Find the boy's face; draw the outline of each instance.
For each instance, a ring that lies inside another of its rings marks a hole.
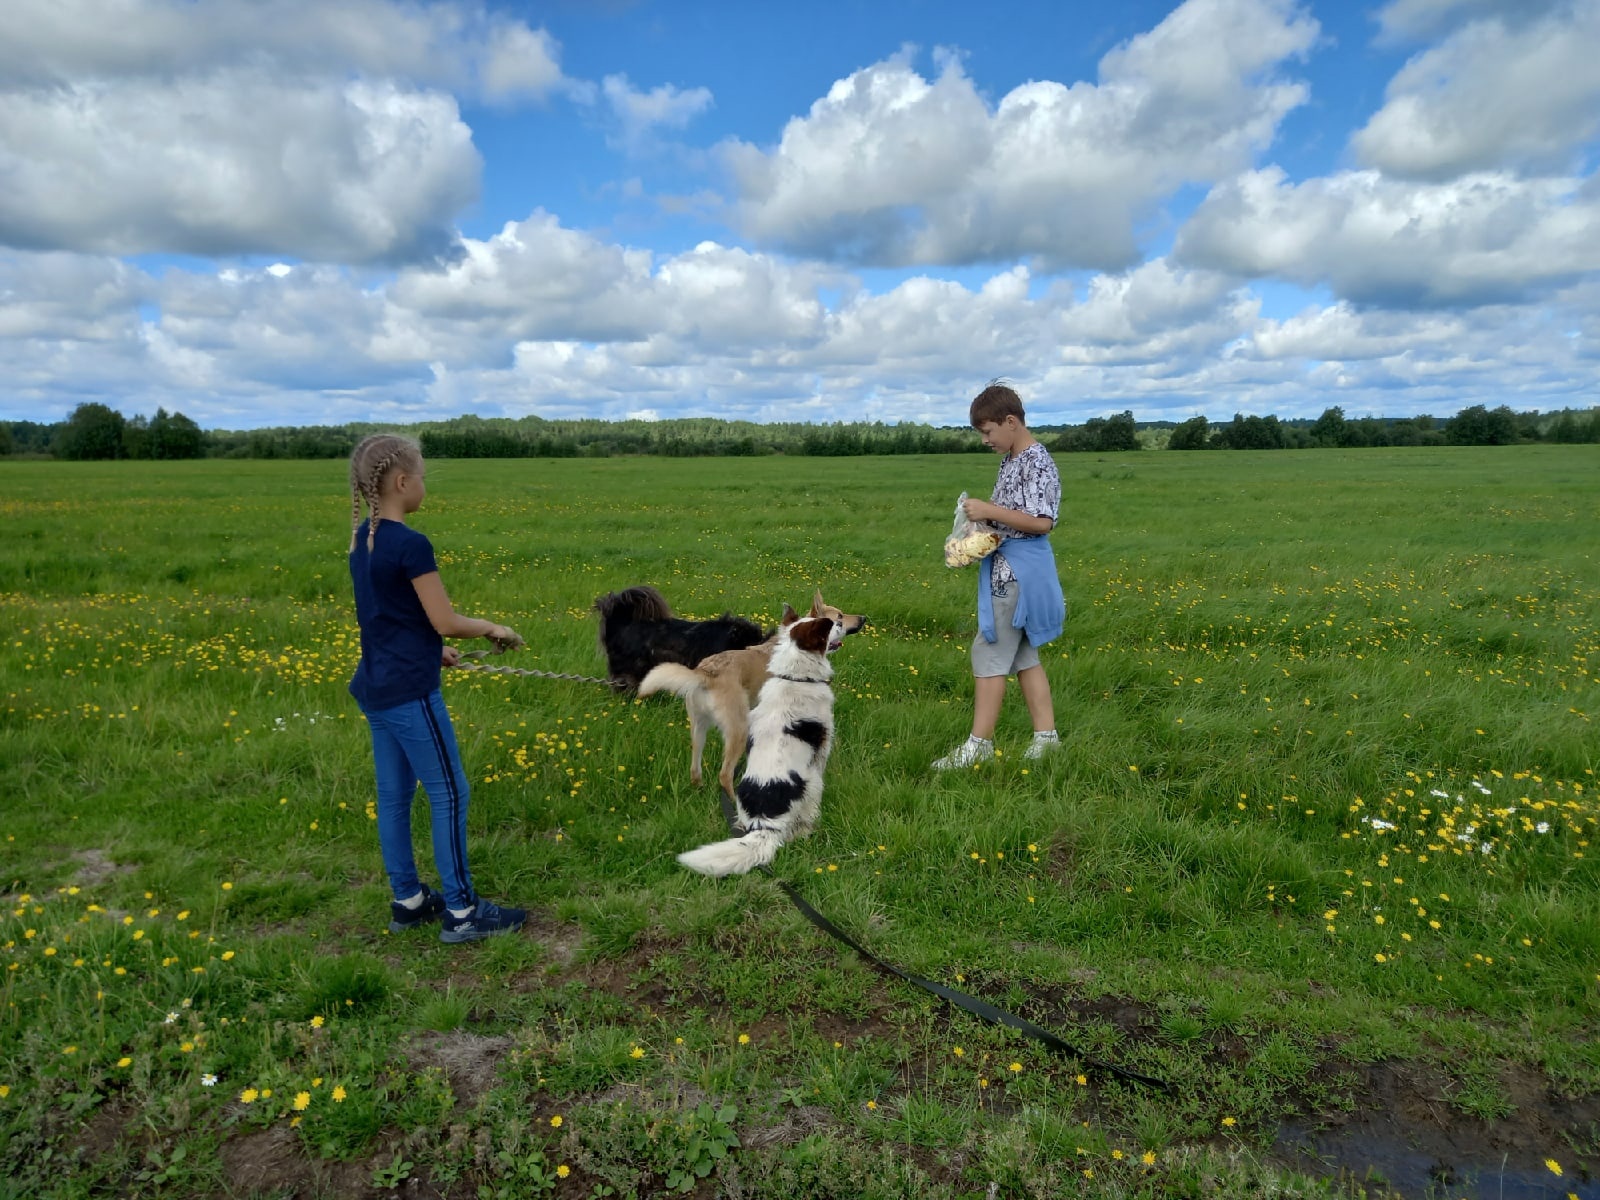
[[[978,426],[984,445],[1003,456],[1011,453],[1020,436],[1021,426],[1016,417],[1008,415],[1002,422],[986,421]]]

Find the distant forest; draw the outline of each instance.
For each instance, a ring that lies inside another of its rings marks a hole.
[[[371,424],[278,427],[239,431],[203,430],[185,415],[158,409],[154,417],[127,417],[106,405],[86,402],[60,423],[0,422],[0,455],[73,460],[230,458],[299,459],[343,458],[368,433],[393,430],[416,437],[429,458],[597,457],[655,455],[679,457],[784,455],[835,456],[985,452],[968,427],[868,422],[762,424],[701,417],[653,421],[549,420],[533,416],[514,419],[467,416],[406,426]],[[1182,422],[1138,422],[1130,410],[1092,419],[1081,425],[1039,425],[1031,430],[1053,452],[1129,452],[1145,450],[1296,449],[1438,445],[1506,445],[1535,442],[1600,443],[1600,407],[1539,413],[1474,405],[1445,420],[1430,416],[1347,419],[1340,406],[1330,407],[1314,420],[1237,414],[1229,422],[1212,422],[1201,415]]]

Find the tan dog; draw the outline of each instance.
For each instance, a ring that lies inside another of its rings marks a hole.
[[[657,665],[642,679],[637,693],[642,697],[666,690],[684,699],[690,720],[692,745],[691,780],[697,787],[703,780],[702,759],[708,731],[714,724],[723,738],[723,759],[718,778],[725,793],[734,793],[734,769],[747,748],[750,711],[770,673],[771,658],[782,632],[778,636],[746,649],[720,652],[704,659],[693,669],[674,663]],[[833,624],[827,654],[837,649],[845,635],[859,631],[867,622],[866,616],[847,614],[825,602],[819,589],[815,594],[807,619],[828,618]],[[797,619],[792,607],[784,605],[784,624]]]

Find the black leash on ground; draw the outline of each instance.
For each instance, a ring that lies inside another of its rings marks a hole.
[[[910,973],[874,955],[809,904],[792,885],[780,878],[767,865],[757,868],[772,879],[800,913],[818,929],[850,948],[867,962],[988,1022],[1011,1028],[1041,1043],[1052,1051],[1077,1060],[1089,1068],[1131,1082],[1170,1092],[1172,1087],[1166,1082],[1090,1056],[1043,1027],[979,998]],[[732,833],[738,837],[737,812],[734,800],[725,790],[720,796],[723,815]]]

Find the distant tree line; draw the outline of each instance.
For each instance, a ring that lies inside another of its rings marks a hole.
[[[1058,452],[1107,452],[1150,448],[1180,450],[1229,449],[1291,449],[1450,445],[1506,445],[1535,442],[1574,444],[1600,442],[1600,408],[1550,413],[1518,413],[1503,405],[1491,410],[1475,404],[1442,421],[1431,416],[1347,419],[1340,406],[1329,407],[1318,418],[1282,420],[1275,416],[1235,414],[1230,423],[1212,422],[1200,415],[1180,423],[1156,422],[1137,425],[1130,411],[1067,428],[1049,444]]]
[[[126,417],[105,404],[85,402],[60,423],[0,422],[0,454],[75,460],[233,458],[298,459],[345,458],[366,433],[394,429],[416,436],[430,458],[549,458],[654,455],[674,457],[786,455],[839,456],[985,452],[968,427],[868,422],[810,424],[795,422],[766,424],[701,417],[654,421],[548,420],[539,417],[487,418],[470,415],[407,427],[375,424],[280,427],[239,431],[201,429],[188,417],[159,408],[153,417]],[[1540,414],[1474,405],[1443,421],[1432,417],[1347,419],[1341,407],[1330,407],[1314,420],[1238,414],[1229,422],[1211,422],[1202,415],[1180,422],[1136,422],[1131,411],[1093,418],[1078,426],[1038,426],[1032,431],[1054,451],[1106,453],[1150,449],[1290,449],[1436,445],[1505,445],[1530,442],[1600,443],[1600,407]]]

